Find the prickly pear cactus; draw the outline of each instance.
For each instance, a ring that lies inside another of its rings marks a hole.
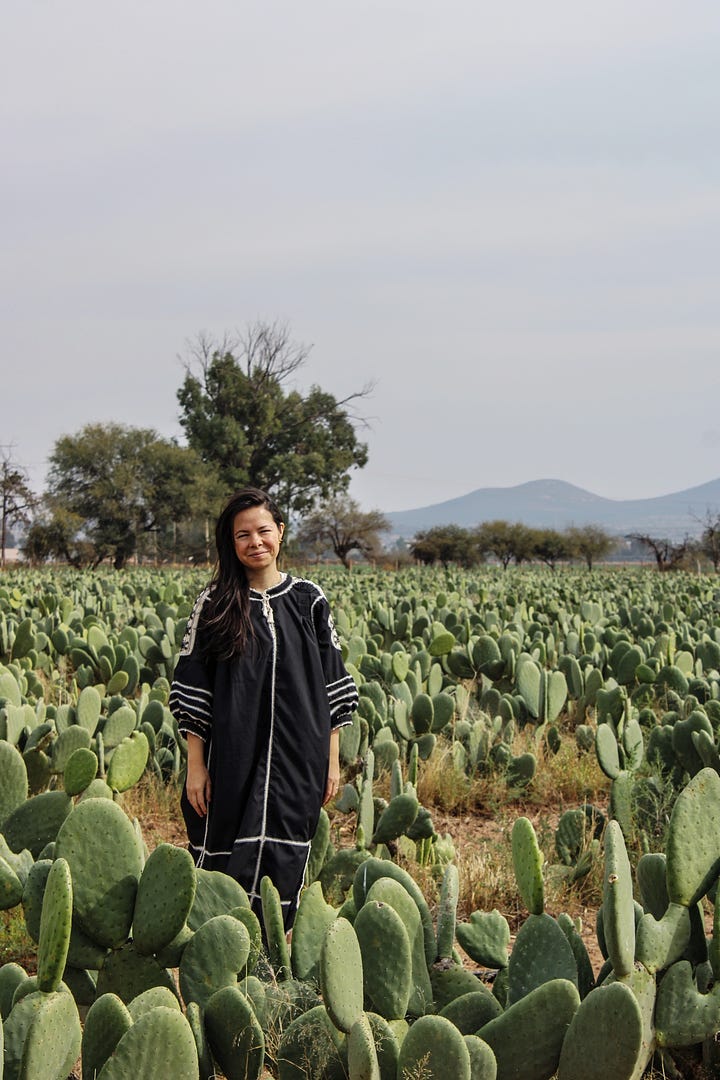
[[[363,1013],[363,970],[361,950],[353,926],[343,918],[338,918],[327,930],[321,953],[320,970],[321,990],[326,1009],[333,1023],[341,1031],[347,1034]]]
[[[422,1068],[422,1075],[429,1080],[446,1080],[447,1076],[459,1080],[471,1080],[470,1056],[463,1037],[454,1025],[444,1017],[428,1015],[420,1018],[412,1025],[401,1046],[398,1067],[398,1076],[415,1076]]]
[[[142,955],[157,954],[168,945],[182,930],[194,903],[196,888],[196,872],[192,858],[187,850],[164,843],[157,846],[150,855],[143,869],[138,886],[133,918],[133,938],[136,949]]]
[[[39,990],[49,993],[59,989],[68,954],[72,926],[73,892],[70,869],[65,859],[59,857],[51,864],[45,886],[39,932],[38,962],[37,977]]]
[[[162,1076],[171,1077],[175,1080],[198,1080],[198,1057],[194,1038],[189,1025],[182,1013],[174,1009],[160,1006],[140,1017],[123,1035],[98,1075],[98,1080],[136,1080],[140,1077]]]
[[[127,939],[132,923],[138,882],[142,869],[142,859],[133,825],[117,804],[106,799],[90,799],[77,805],[58,832],[55,857],[67,859],[73,880],[75,916],[82,929],[99,944],[111,948],[116,947]]]

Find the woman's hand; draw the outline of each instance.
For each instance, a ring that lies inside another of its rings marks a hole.
[[[339,751],[339,730],[331,731],[330,740],[328,773],[327,777],[325,793],[323,801],[323,805],[325,805],[338,794],[340,775]]]
[[[206,816],[211,797],[211,782],[204,758],[204,746],[202,740],[196,736],[188,733],[188,761],[187,766],[186,789],[188,800],[197,814],[202,817]]]

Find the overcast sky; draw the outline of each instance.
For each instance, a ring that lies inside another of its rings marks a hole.
[[[204,0],[4,0],[0,17],[1,386],[0,437],[40,488],[54,440],[91,422],[113,420],[180,436],[177,401],[185,342],[201,331],[219,335],[256,319],[284,320],[312,351],[298,381],[343,396],[372,378],[370,460],[350,489],[365,508],[402,509],[437,502],[480,488],[553,476],[616,498],[654,496],[720,476],[720,5],[714,0],[503,1],[343,0]]]

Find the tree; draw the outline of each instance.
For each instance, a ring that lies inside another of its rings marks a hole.
[[[349,554],[355,550],[369,558],[377,554],[381,546],[380,534],[390,529],[390,523],[379,510],[363,512],[356,501],[346,496],[338,496],[325,503],[302,520],[297,536],[298,543],[306,545],[315,544],[330,547],[346,568],[350,569]]]
[[[573,555],[584,560],[587,566],[588,570],[592,570],[595,561],[602,559],[611,553],[617,545],[617,540],[599,526],[589,524],[581,527],[573,526],[566,530],[566,533]]]
[[[720,567],[720,513],[713,514],[708,508],[704,519],[700,522],[704,527],[700,538],[699,549],[712,563],[715,573]]]
[[[625,538],[638,542],[651,550],[656,561],[657,569],[662,572],[680,569],[686,556],[690,554],[693,548],[693,541],[687,536],[680,543],[674,543],[667,538],[655,538],[646,534],[630,533]]]
[[[570,558],[573,552],[567,535],[555,529],[540,529],[532,530],[532,555],[543,562],[554,571],[558,562]]]
[[[30,488],[26,471],[13,460],[10,447],[0,447],[0,567],[5,568],[8,529],[12,524],[27,523],[30,519],[30,512],[36,500]]]
[[[505,570],[513,559],[518,565],[532,556],[532,531],[520,523],[512,523],[502,520],[489,521],[477,527],[475,531],[476,541],[480,551],[492,555],[499,560]]]
[[[77,568],[90,565],[94,560],[95,550],[93,544],[81,536],[82,518],[58,504],[53,506],[47,499],[45,510],[36,517],[25,536],[22,549],[26,559],[33,565],[41,564],[49,559],[59,559]]]
[[[452,562],[464,567],[475,565],[479,560],[479,552],[472,532],[457,525],[451,524],[437,526],[418,532],[413,539],[410,550],[414,558],[427,565],[440,561],[445,568]]]
[[[51,454],[48,478],[51,536],[61,548],[77,541],[70,528],[73,522],[92,546],[94,566],[109,556],[117,569],[137,551],[141,536],[153,536],[152,548],[156,548],[157,532],[203,508],[195,502],[195,497],[201,489],[202,467],[195,453],[159,436],[155,431],[113,424],[89,424],[76,435],[60,437]]]
[[[309,350],[291,340],[288,328],[280,323],[251,325],[241,339],[224,338],[218,343],[202,335],[192,348],[184,380],[177,394],[181,409],[180,421],[189,443],[205,463],[214,468],[227,492],[251,484],[271,493],[287,515],[308,511],[318,500],[331,498],[348,489],[349,469],[367,464],[367,445],[358,442],[355,427],[359,419],[351,412],[351,403],[369,394],[371,384],[341,400],[313,385],[305,395],[286,386],[287,379],[305,363]]]

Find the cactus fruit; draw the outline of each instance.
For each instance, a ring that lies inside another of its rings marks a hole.
[[[412,984],[412,966],[410,942],[402,919],[391,905],[368,899],[355,919],[354,928],[361,950],[364,977],[364,990],[375,1011],[387,1019],[403,1018],[407,1010]]]
[[[216,992],[206,1001],[204,1021],[207,1037],[213,1056],[228,1080],[258,1080],[264,1071],[265,1043],[263,1032],[250,1003],[237,986],[228,985]]]
[[[175,1080],[198,1080],[198,1058],[194,1037],[187,1021],[181,1012],[160,1005],[139,1018],[121,1037],[112,1053],[98,1074],[97,1080],[136,1080],[140,1077],[162,1076],[171,1077]]]
[[[82,929],[100,945],[115,948],[127,939],[132,923],[138,881],[142,868],[142,862],[133,825],[116,803],[103,799],[89,799],[78,804],[59,830],[56,843],[56,857],[68,859],[73,882],[75,915]]]
[[[511,1005],[522,999],[542,984],[554,979],[565,979],[577,986],[577,967],[571,946],[562,930],[551,916],[544,913],[540,915],[530,915],[520,928],[510,956],[508,968],[509,987],[508,1000]]]
[[[320,968],[320,980],[323,999],[329,1016],[337,1028],[347,1034],[363,1013],[363,970],[361,950],[353,927],[344,919],[338,918],[327,930],[321,953]]]
[[[538,844],[534,828],[526,817],[519,817],[514,823],[512,831],[512,854],[515,876],[522,899],[531,914],[540,915],[544,912],[544,890],[542,872],[543,857]]]
[[[420,1018],[412,1025],[401,1045],[398,1064],[398,1076],[415,1076],[422,1070],[422,1075],[428,1080],[445,1080],[450,1075],[456,1080],[471,1080],[470,1054],[462,1036],[450,1021],[441,1016],[428,1015]]]
[[[138,885],[133,918],[133,938],[136,950],[142,955],[156,954],[170,944],[182,930],[193,905],[196,888],[196,873],[192,858],[187,850],[162,842],[154,849],[144,866]]]
[[[508,948],[510,941],[510,930],[508,922],[498,910],[494,908],[492,912],[473,912],[468,923],[459,923],[456,928],[456,934],[459,944],[474,961],[484,967],[498,969],[506,967],[508,962]]]
[[[38,963],[37,973],[38,989],[47,993],[57,991],[60,985],[67,958],[71,933],[73,902],[73,891],[69,865],[63,858],[58,858],[51,864],[45,886],[39,932]]]
[[[497,1080],[549,1080],[557,1069],[564,1039],[569,1025],[580,1003],[577,988],[567,980],[553,980],[543,984],[476,1032],[492,1048],[497,1060]]]
[[[596,988],[585,998],[571,1020],[562,1048],[558,1071],[558,1080],[574,1080],[581,1076],[586,1080],[605,1080],[608,1076],[616,1080],[629,1080],[636,1075],[636,1069],[642,1053],[643,1029],[640,1008],[634,994],[627,986],[618,982]]]
[[[247,962],[250,949],[250,940],[248,932],[244,925],[227,913],[214,917],[198,929],[185,948],[180,964],[180,988],[184,1002],[196,1001],[203,1007],[213,994],[224,987],[236,985],[238,976]]]

